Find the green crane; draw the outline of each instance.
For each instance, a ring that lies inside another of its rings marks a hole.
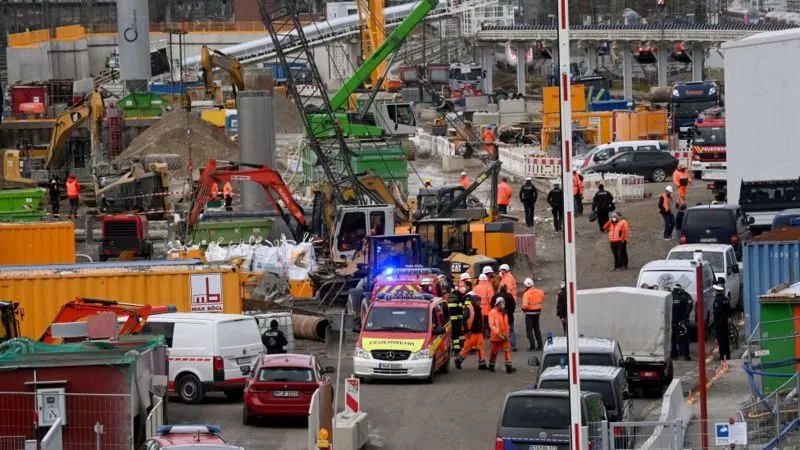
[[[422,0],[386,39],[356,70],[355,72],[334,95],[330,100],[331,109],[344,135],[348,137],[370,139],[380,138],[385,134],[385,130],[374,122],[374,118],[358,113],[349,113],[345,111],[350,96],[367,81],[378,66],[400,48],[411,33],[439,3],[439,0]],[[313,114],[310,118],[314,135],[318,138],[327,138],[336,136],[334,126],[330,122],[330,115],[324,114]]]

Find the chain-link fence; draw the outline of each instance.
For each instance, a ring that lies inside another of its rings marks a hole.
[[[76,393],[62,393],[55,389],[39,389],[38,392],[0,392],[0,450],[23,450],[25,440],[41,440],[45,435],[52,424],[60,417],[63,423],[62,436],[64,447],[76,450],[117,449],[130,449],[133,445],[133,417],[131,396],[126,394]]]

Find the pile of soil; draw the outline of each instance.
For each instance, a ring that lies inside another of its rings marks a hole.
[[[284,94],[276,91],[274,95],[275,127],[276,133],[302,133],[304,129],[302,118],[296,105]]]
[[[238,158],[239,151],[237,144],[231,141],[213,125],[203,120],[194,114],[183,110],[176,110],[166,114],[158,121],[136,137],[130,144],[113,162],[117,163],[135,160],[143,160],[149,155],[178,155],[183,163],[171,170],[171,176],[183,178],[189,176],[188,163],[190,157],[195,168],[204,166],[209,159],[233,160]]]

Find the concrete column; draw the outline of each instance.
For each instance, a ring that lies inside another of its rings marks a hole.
[[[586,63],[588,74],[594,74],[597,68],[598,51],[598,47],[595,43],[590,43],[585,46]]]
[[[266,164],[275,168],[275,155],[276,141],[274,120],[275,114],[272,91],[246,91],[238,93],[237,100],[239,125],[240,155],[240,161],[257,164]],[[252,182],[245,182],[240,186],[242,211],[264,211],[267,207],[267,199],[262,187]]]
[[[633,55],[632,50],[629,43],[623,42],[622,41],[620,49],[622,58],[623,76],[623,93],[624,99],[629,100],[633,99],[633,85],[632,77]]]
[[[526,90],[526,79],[527,71],[525,58],[527,51],[527,45],[519,43],[515,45],[517,56],[517,92],[524,95]]]
[[[657,55],[656,53],[658,76],[658,86],[666,86],[668,82],[668,59],[670,50],[668,46],[664,43],[659,43],[657,47]]]
[[[481,65],[485,71],[485,75],[483,89],[485,93],[493,93],[494,90],[493,83],[494,55],[494,45],[490,45],[481,47]]]
[[[699,44],[695,44],[692,48],[690,56],[692,61],[692,81],[703,81],[703,73],[705,58],[705,48]]]

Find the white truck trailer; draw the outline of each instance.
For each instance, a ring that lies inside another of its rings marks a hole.
[[[628,287],[612,287],[598,289],[578,290],[577,301],[579,331],[582,336],[589,337],[615,339],[619,344],[624,358],[627,378],[634,385],[659,395],[673,379],[673,368],[671,358],[671,312],[672,296],[670,292]]]
[[[797,125],[796,106],[800,100],[800,38],[800,28],[758,34],[738,40],[723,43],[725,77],[727,137],[727,203],[741,205],[743,212],[755,220],[751,227],[756,230],[768,228],[776,212],[786,209],[800,207],[800,152],[797,147],[798,137],[794,132]]]

